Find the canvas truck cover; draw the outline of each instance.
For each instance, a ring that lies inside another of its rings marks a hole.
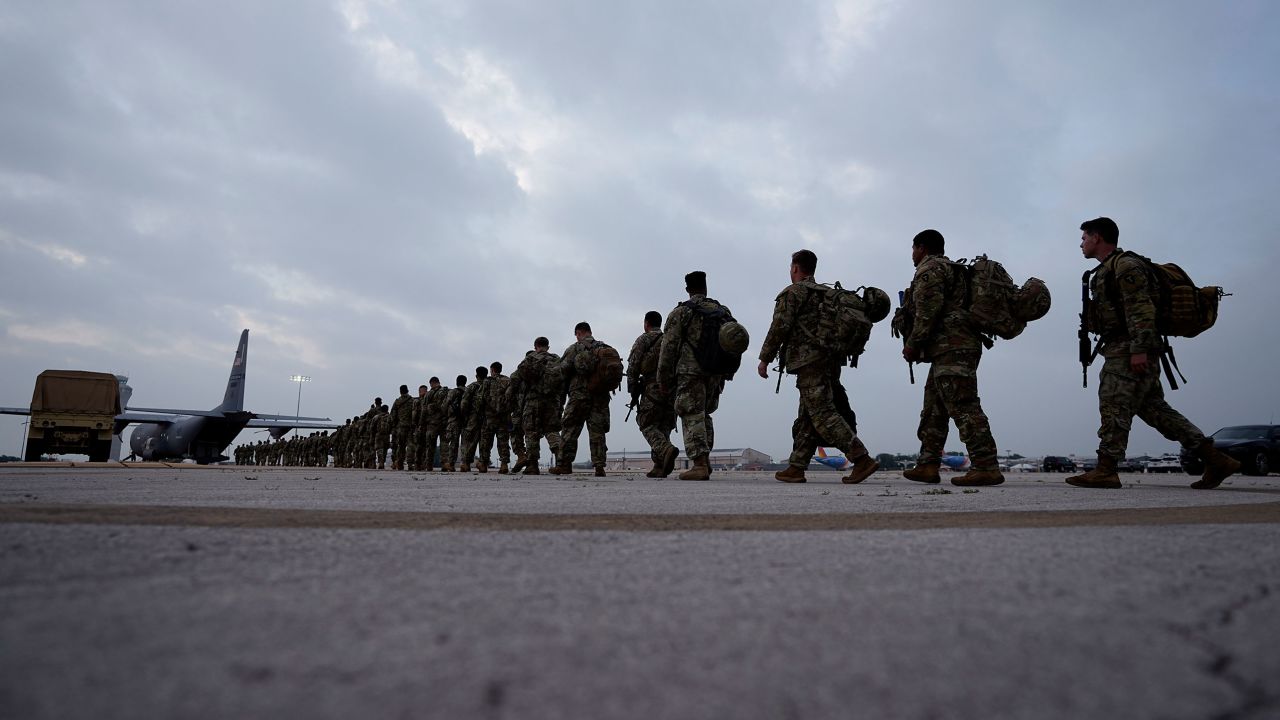
[[[45,370],[37,378],[30,408],[31,412],[98,414],[108,414],[114,416],[121,413],[118,379],[113,374],[83,371]]]

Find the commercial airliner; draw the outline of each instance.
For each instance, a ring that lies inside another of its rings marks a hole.
[[[137,425],[130,439],[131,459],[154,460],[193,460],[200,465],[229,459],[222,453],[244,428],[265,428],[276,439],[295,428],[314,429],[333,429],[339,426],[329,418],[301,417],[259,414],[243,410],[249,329],[244,329],[232,365],[222,404],[208,411],[129,407],[115,417],[113,432],[118,437],[129,424]],[[0,408],[0,413],[30,415],[29,408]]]

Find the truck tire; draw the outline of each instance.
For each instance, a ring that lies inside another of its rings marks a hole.
[[[109,460],[111,448],[111,440],[93,440],[91,444],[88,456],[91,462],[105,462]]]
[[[28,439],[24,459],[25,462],[39,462],[45,446],[44,438],[37,439]]]

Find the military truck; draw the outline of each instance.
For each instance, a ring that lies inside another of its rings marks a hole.
[[[113,374],[81,371],[45,370],[37,378],[30,407],[30,422],[27,439],[25,461],[39,461],[43,454],[88,454],[90,461],[105,461],[110,457],[114,419],[121,411],[118,380]]]

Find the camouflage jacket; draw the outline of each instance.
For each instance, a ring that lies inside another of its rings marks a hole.
[[[561,392],[559,388],[548,388],[543,381],[543,376],[547,368],[561,363],[561,357],[553,353],[542,351],[536,351],[524,358],[510,377],[512,382],[508,388],[509,403],[514,407],[524,399],[533,399],[540,400],[558,396]]]
[[[392,423],[391,414],[389,413],[380,413],[374,421],[374,430],[376,446],[382,446],[389,442],[389,437],[394,427]]]
[[[656,368],[658,359],[652,356],[661,352],[662,330],[651,330],[643,333],[635,339],[627,359],[626,370],[627,394],[637,394],[655,384],[656,378],[650,376],[644,372],[644,367],[648,365]]]
[[[447,421],[449,390],[442,386],[430,389],[424,399],[424,416],[422,420],[422,425],[440,429]]]
[[[485,414],[492,419],[502,417],[510,412],[511,404],[508,400],[508,391],[512,381],[509,376],[499,374],[490,377],[487,392],[487,399]]]
[[[563,353],[560,366],[563,377],[568,381],[567,393],[584,395],[588,394],[587,384],[588,376],[577,372],[576,367],[576,361],[579,353],[590,353],[597,341],[590,335],[585,335],[583,339],[572,344]]]
[[[412,423],[413,399],[408,393],[404,393],[396,398],[391,407],[389,415],[389,419],[390,427],[396,430],[409,428]]]
[[[970,325],[968,312],[964,307],[966,288],[959,270],[944,255],[928,255],[917,265],[909,291],[912,297],[911,313],[915,320],[910,336],[904,339],[905,347],[920,351],[922,360],[927,361],[944,353],[959,350],[981,350],[982,346],[979,335]]]
[[[465,416],[461,406],[466,389],[465,387],[454,387],[447,390],[446,403],[446,422],[451,421],[459,421]]]
[[[702,322],[695,311],[682,302],[670,312],[665,323],[658,365],[658,378],[663,385],[672,388],[675,384],[676,377],[680,375],[707,375],[696,359],[694,351],[702,337]],[[705,309],[714,309],[722,307],[731,314],[727,307],[712,299],[700,294],[690,296],[690,301]]]
[[[816,315],[824,288],[809,276],[787,287],[776,298],[771,324],[761,348],[759,359],[767,363],[772,362],[786,344],[785,371],[791,374],[818,362],[832,362],[827,349],[820,345],[814,337],[812,329],[816,323]]]
[[[1156,311],[1146,265],[1138,258],[1117,248],[1095,271],[1090,283],[1092,300],[1089,322],[1091,331],[1101,336],[1102,344],[1101,353],[1105,358],[1144,353],[1158,353],[1163,345],[1156,331]]]

